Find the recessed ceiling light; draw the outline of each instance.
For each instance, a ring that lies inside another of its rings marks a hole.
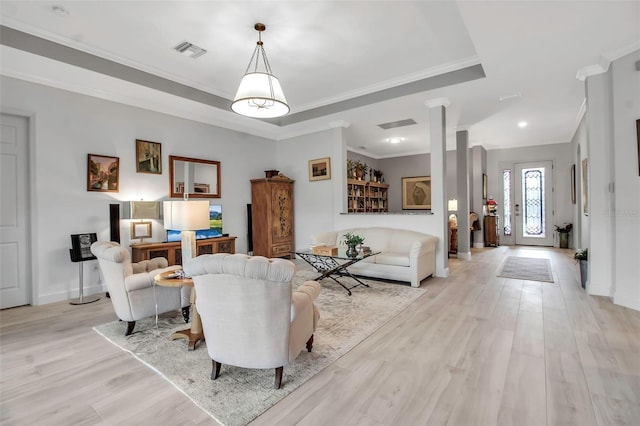
[[[195,59],[203,55],[208,52],[206,50],[189,42],[185,41],[178,44],[173,49],[182,54],[189,57]]]
[[[69,16],[70,14],[68,10],[61,6],[55,5],[53,6],[52,7],[52,12],[58,16],[65,18]]]
[[[392,138],[387,138],[386,141],[390,143],[395,144],[399,143],[405,139],[401,137],[390,137]]]
[[[523,128],[527,127],[528,123],[525,121],[521,121],[518,123],[518,127]]]

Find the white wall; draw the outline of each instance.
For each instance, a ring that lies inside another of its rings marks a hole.
[[[335,180],[339,178],[341,172],[346,174],[346,164],[332,156],[332,130],[312,134],[285,140],[277,142],[277,169],[295,181],[294,186],[294,194],[295,248],[308,248],[310,244],[310,236],[315,233],[333,230],[335,211],[341,208],[334,205],[333,190]],[[331,157],[331,180],[309,181],[309,174],[308,161],[325,157]]]
[[[246,204],[250,202],[250,178],[264,177],[264,171],[277,166],[275,142],[241,133],[199,123],[2,76],[1,110],[5,112],[30,116],[34,133],[31,137],[32,213],[32,257],[34,284],[33,305],[78,297],[78,266],[69,260],[70,233],[97,232],[99,240],[109,240],[109,204],[127,200],[159,200],[169,196],[168,154],[221,161],[221,178],[222,198],[212,201],[222,204],[224,232],[238,237],[236,251],[246,253]],[[87,153],[120,157],[120,191],[116,193],[87,192]],[[140,139],[162,143],[163,175],[135,173],[135,139]],[[98,275],[92,266],[95,261],[84,264],[86,294],[104,290],[98,282]],[[160,241],[165,238],[161,222],[153,223],[153,240]],[[129,221],[122,221],[121,233],[123,246],[129,244]]]
[[[615,166],[613,171],[614,179],[614,210],[607,213],[614,217],[614,233],[615,255],[611,260],[614,265],[615,276],[614,293],[614,303],[640,310],[640,163],[640,154],[635,150],[640,150],[640,145],[637,145],[636,120],[640,119],[640,73],[635,66],[640,60],[640,49],[612,63],[611,68],[613,86],[613,162]]]
[[[555,214],[552,220],[553,224],[573,223],[573,208],[570,197],[570,170],[572,162],[571,143],[565,143],[518,148],[490,150],[487,153],[488,194],[492,196],[498,203],[498,212],[502,217],[504,204],[502,188],[502,171],[516,163],[552,160],[554,169],[553,174],[554,192],[552,196]],[[500,240],[501,244],[509,245],[514,244],[514,236],[508,237],[503,235],[501,230]],[[554,246],[559,244],[557,233],[554,233]]]

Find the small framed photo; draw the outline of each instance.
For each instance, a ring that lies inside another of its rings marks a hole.
[[[88,154],[87,188],[87,191],[108,192],[119,192],[119,157],[107,156],[92,154]]]
[[[309,180],[312,181],[324,180],[331,179],[331,168],[330,157],[321,158],[309,161]]]
[[[420,176],[418,177],[402,177],[402,210],[431,210],[431,176]]]
[[[152,238],[152,222],[148,221],[138,221],[136,222],[132,221],[130,225],[130,229],[131,239],[146,238]]]
[[[482,177],[483,179],[483,188],[482,186],[483,194],[483,199],[486,200],[488,196],[488,180],[487,175],[483,173]]]
[[[161,143],[147,141],[136,139],[136,172],[141,173],[162,174],[162,166]]]
[[[570,169],[570,182],[571,200],[572,204],[576,204],[576,180],[575,182],[576,174],[576,166],[577,165],[573,164]]]

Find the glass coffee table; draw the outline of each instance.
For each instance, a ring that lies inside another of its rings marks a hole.
[[[368,257],[376,255],[381,252],[372,251],[365,253],[359,252],[357,256],[353,257],[346,255],[347,247],[340,247],[336,255],[327,255],[314,253],[310,250],[295,251],[294,254],[301,258],[321,274],[312,280],[317,281],[326,278],[330,278],[346,290],[349,296],[352,294],[351,289],[361,285],[369,288],[369,286],[350,273],[346,268]],[[354,280],[357,284],[348,287],[337,279],[342,277],[348,277]]]

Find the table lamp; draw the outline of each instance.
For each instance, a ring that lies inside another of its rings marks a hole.
[[[164,229],[177,230],[181,231],[181,239],[182,259],[189,259],[197,256],[195,230],[210,229],[209,205],[209,201],[163,201]]]

